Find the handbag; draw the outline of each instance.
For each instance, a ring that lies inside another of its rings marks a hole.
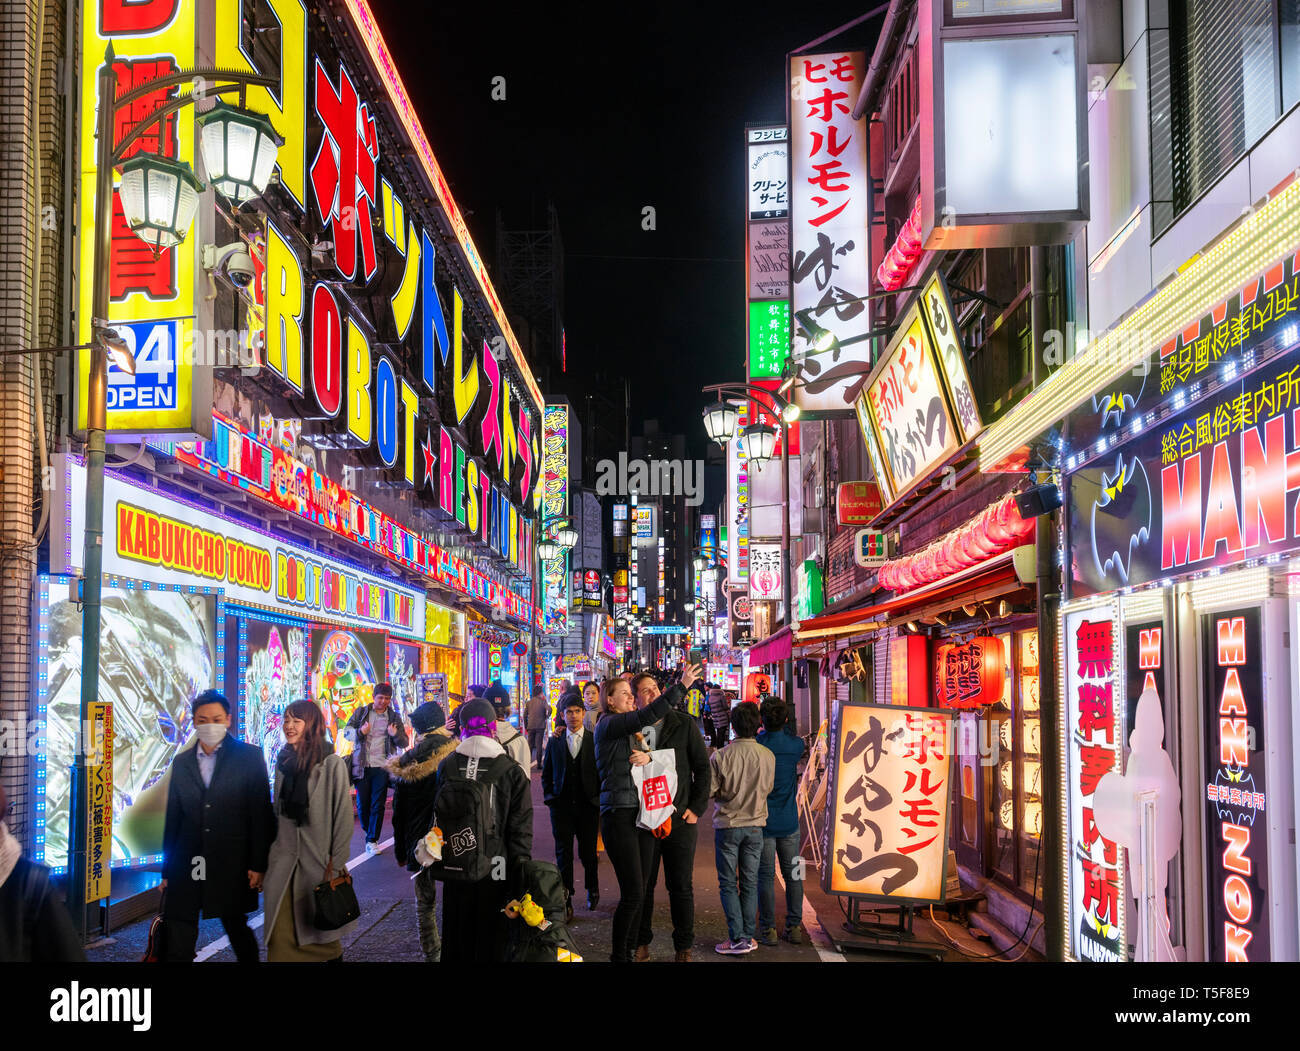
[[[163,912],[165,899],[165,890],[161,894],[158,913],[152,920],[149,927],[145,952],[141,962],[148,963],[157,963],[162,961],[165,951],[165,932]]]
[[[673,801],[678,783],[675,752],[672,748],[651,750],[649,763],[632,768],[632,779],[638,794],[638,828],[654,832],[661,828],[670,818],[675,809]],[[644,749],[644,741],[638,733],[637,741]]]
[[[339,875],[331,877],[332,861],[327,867],[324,880],[313,889],[315,909],[313,924],[317,929],[324,931],[336,930],[359,918],[360,910],[350,874],[344,866]]]

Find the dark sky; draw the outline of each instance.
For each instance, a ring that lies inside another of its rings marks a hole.
[[[564,314],[570,372],[588,378],[595,369],[632,378],[632,434],[648,416],[703,443],[700,385],[744,377],[744,124],[785,119],[784,55],[876,7],[870,2],[628,5],[578,5],[568,13],[549,3],[505,7],[481,1],[421,6],[405,0],[372,0],[373,8],[439,160],[485,260],[495,259],[495,215],[500,207],[509,227],[544,226],[547,199],[556,204],[566,255]],[[881,21],[875,17],[827,45],[872,47]],[[491,100],[492,79],[506,77],[506,102]],[[641,230],[644,206],[656,208],[657,230]],[[621,401],[621,382],[611,394]]]

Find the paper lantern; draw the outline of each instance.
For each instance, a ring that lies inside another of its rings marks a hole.
[[[994,705],[1001,699],[1005,684],[1005,653],[1000,639],[992,636],[981,636],[962,646],[940,647],[940,659],[936,667],[935,693],[939,706],[953,709],[968,710]]]
[[[947,654],[955,648],[951,643],[944,643],[936,646],[935,657],[934,693],[936,707],[947,707],[946,699],[944,670]]]
[[[747,675],[742,700],[746,702],[758,703],[762,696],[771,694],[772,679],[770,675],[760,672],[752,672]]]

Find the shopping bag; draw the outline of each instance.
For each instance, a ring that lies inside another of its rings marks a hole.
[[[671,749],[650,751],[651,761],[647,764],[632,767],[632,778],[638,793],[639,809],[637,827],[650,831],[657,829],[671,816],[675,808],[673,802],[678,783],[675,752]]]

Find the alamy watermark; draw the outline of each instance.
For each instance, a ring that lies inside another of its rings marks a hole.
[[[634,492],[640,496],[684,496],[687,506],[697,507],[703,503],[703,479],[704,465],[702,460],[652,460],[629,459],[626,452],[620,452],[617,461],[606,459],[598,462],[595,489],[597,494],[603,496],[629,496]]]

